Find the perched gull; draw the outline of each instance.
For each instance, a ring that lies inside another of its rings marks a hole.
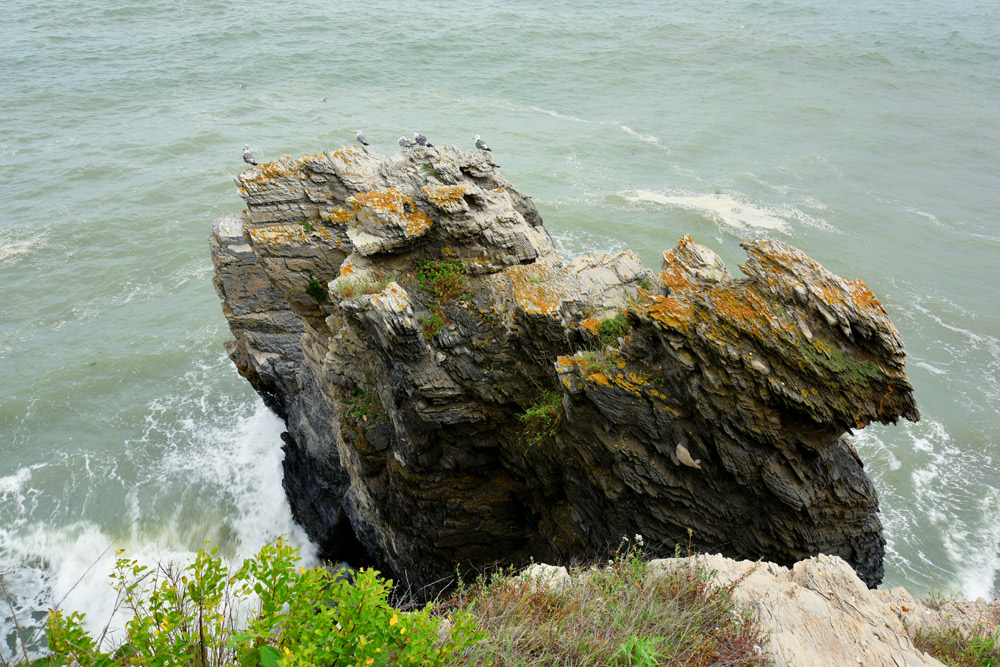
[[[249,149],[249,145],[245,143],[243,151],[243,160],[247,163],[255,166],[258,164]]]
[[[400,147],[404,149],[415,147],[416,143],[403,136],[401,136],[397,142]]]
[[[356,138],[359,143],[367,147],[369,144],[367,141],[365,136],[360,129],[356,131]]]
[[[426,136],[415,132],[414,137],[416,143],[423,147],[433,147],[433,144],[428,142]]]
[[[475,141],[475,147],[480,150],[484,151],[488,151],[492,152],[488,146],[480,137],[480,135],[475,135],[474,139]]]

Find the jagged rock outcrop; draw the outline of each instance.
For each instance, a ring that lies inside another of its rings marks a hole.
[[[979,628],[995,626],[1000,617],[1000,605],[983,601],[952,603],[939,610],[931,610],[899,587],[891,592],[868,590],[848,564],[838,557],[822,555],[797,562],[791,569],[771,563],[729,559],[719,555],[701,555],[690,558],[654,560],[648,563],[647,576],[655,577],[680,567],[698,566],[717,585],[731,588],[733,601],[753,613],[755,621],[768,640],[760,649],[772,658],[776,667],[940,667],[942,663],[915,647],[911,637],[918,627],[958,628],[968,634]],[[574,585],[573,576],[565,569],[537,563],[520,575],[551,589]],[[579,576],[588,576],[585,569]]]
[[[235,179],[248,208],[240,219],[217,222],[213,237],[217,282],[236,341],[228,347],[235,364],[288,423],[286,485],[294,512],[331,557],[352,531],[372,559],[415,587],[432,586],[462,566],[593,557],[617,546],[622,534],[642,533],[649,541],[789,564],[818,553],[842,555],[869,586],[881,580],[883,545],[876,493],[846,433],[870,422],[919,418],[904,368],[904,346],[878,301],[861,281],[846,282],[793,248],[776,241],[747,242],[746,278],[734,279],[714,252],[685,236],[654,274],[633,253],[593,254],[565,263],[556,253],[533,204],[498,173],[490,155],[449,147],[413,150],[389,158],[357,145],[298,159],[286,157],[246,170]]]

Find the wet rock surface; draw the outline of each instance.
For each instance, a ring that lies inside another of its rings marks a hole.
[[[288,156],[243,171],[235,180],[248,208],[241,217],[217,221],[212,238],[215,278],[235,340],[228,348],[235,365],[287,423],[285,479],[292,510],[327,556],[339,560],[349,545],[415,588],[434,587],[461,569],[538,560],[554,562],[603,556],[625,536],[640,532],[649,541],[789,565],[815,554],[838,554],[871,586],[881,581],[883,545],[876,492],[846,434],[854,427],[919,417],[904,369],[903,343],[874,294],[860,281],[843,281],[797,250],[774,240],[746,242],[745,278],[735,278],[710,249],[685,237],[663,256],[659,272],[648,270],[633,253],[592,254],[567,262],[558,256],[533,204],[498,173],[490,155],[448,147],[411,150],[388,158],[360,146],[294,159]]]

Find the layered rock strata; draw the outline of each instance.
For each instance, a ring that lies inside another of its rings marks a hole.
[[[414,587],[433,586],[460,569],[540,559],[551,562],[599,556],[635,532],[669,548],[676,544],[787,565],[820,552],[843,557],[870,587],[881,581],[883,546],[877,496],[846,433],[869,423],[918,418],[898,333],[867,286],[837,277],[795,249],[776,241],[746,242],[745,278],[734,278],[713,251],[685,237],[664,255],[659,273],[647,270],[633,253],[591,254],[566,263],[558,256],[532,202],[501,177],[490,155],[449,147],[411,150],[390,158],[360,146],[294,159],[288,156],[243,171],[235,181],[248,207],[240,218],[217,222],[213,234],[216,281],[236,341],[228,347],[234,363],[287,422],[286,488],[296,516],[331,558],[355,535],[371,559]]]

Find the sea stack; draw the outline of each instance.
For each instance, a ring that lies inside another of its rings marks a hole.
[[[216,223],[212,237],[215,280],[235,340],[227,348],[238,369],[286,422],[285,487],[296,517],[331,560],[366,559],[417,590],[433,591],[456,574],[498,564],[584,560],[613,552],[624,535],[642,534],[649,547],[673,553],[674,546],[788,565],[818,553],[841,556],[870,587],[882,579],[884,542],[874,487],[847,435],[865,424],[918,418],[900,337],[876,297],[861,280],[844,281],[790,245],[763,239],[742,244],[748,256],[737,279],[712,250],[686,236],[663,254],[660,270],[647,269],[633,252],[595,253],[570,260],[559,257],[532,201],[496,172],[487,152],[444,146],[435,152],[409,151],[389,157],[352,145],[322,156],[283,157],[244,171],[235,180],[247,211]]]

